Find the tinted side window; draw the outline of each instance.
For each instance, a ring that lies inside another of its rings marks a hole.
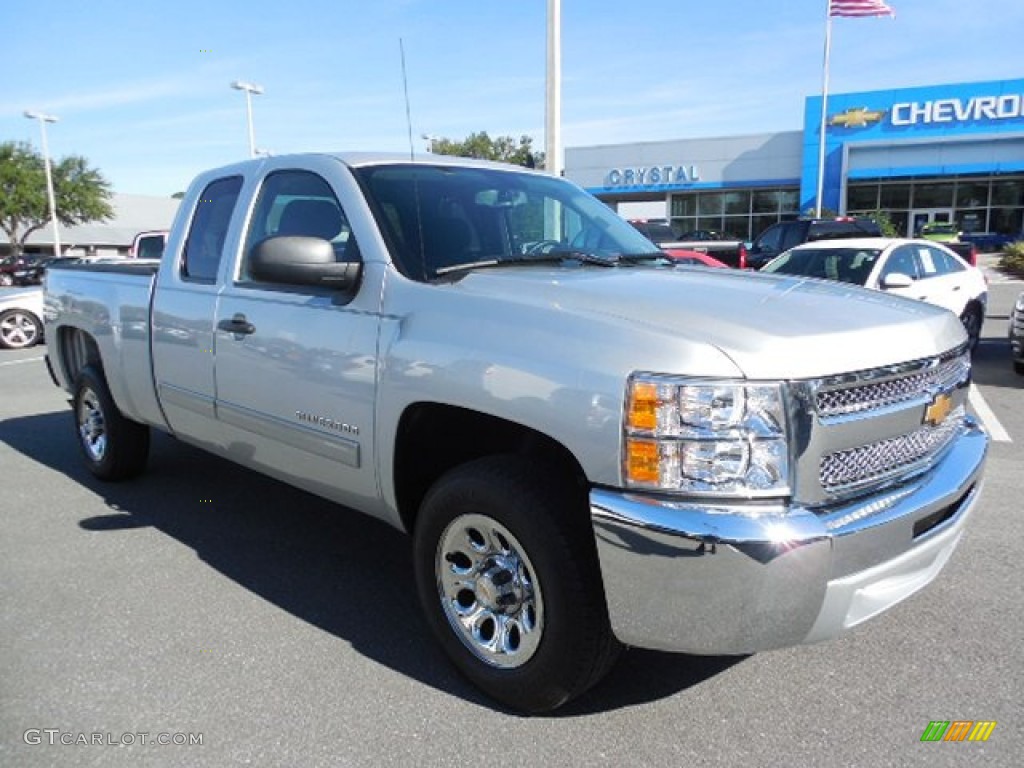
[[[883,281],[889,275],[895,273],[905,274],[915,280],[919,279],[920,275],[916,257],[914,251],[914,246],[903,246],[898,248],[892,253],[888,259],[880,277]]]
[[[278,236],[302,236],[320,238],[331,242],[337,261],[358,261],[360,257],[349,223],[329,184],[317,174],[301,170],[287,170],[271,173],[264,181],[248,231],[240,280],[248,279],[247,264],[252,248],[267,238]]]
[[[216,278],[230,221],[242,184],[242,177],[230,177],[213,181],[203,191],[197,204],[188,237],[185,244],[181,266],[181,277],[212,283]]]

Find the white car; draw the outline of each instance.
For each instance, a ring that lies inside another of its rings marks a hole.
[[[864,238],[817,241],[792,248],[765,265],[761,271],[840,281],[924,301],[950,310],[960,317],[973,347],[978,343],[987,304],[988,286],[983,272],[940,243],[926,240],[894,238]]]
[[[19,349],[31,347],[43,339],[43,291],[41,287],[30,288],[10,288],[0,289],[0,348],[11,349]]]

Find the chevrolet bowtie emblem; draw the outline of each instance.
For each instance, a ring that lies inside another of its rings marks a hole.
[[[937,426],[943,423],[953,408],[953,401],[951,396],[947,393],[937,393],[927,407],[924,414],[923,423],[933,426]]]
[[[882,120],[886,114],[886,110],[870,110],[865,107],[858,108],[849,108],[844,112],[833,115],[829,120],[829,124],[835,126],[843,126],[849,128],[860,127],[864,127]]]

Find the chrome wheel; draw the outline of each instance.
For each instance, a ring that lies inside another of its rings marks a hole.
[[[97,463],[103,462],[107,449],[107,436],[106,423],[101,404],[97,395],[92,389],[84,388],[78,399],[77,420],[80,439],[83,447],[90,460]]]
[[[38,321],[29,313],[15,310],[4,313],[0,319],[0,341],[6,348],[17,349],[33,346],[38,340],[40,335],[40,327]]]
[[[491,666],[506,669],[519,667],[529,661],[538,649],[544,630],[544,605],[540,586],[535,580],[535,571],[522,545],[503,525],[485,515],[467,514],[458,517],[447,526],[439,539],[435,562],[436,582],[444,613],[457,636],[476,657]]]

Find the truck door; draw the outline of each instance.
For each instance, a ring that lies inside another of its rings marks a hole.
[[[180,437],[212,447],[220,445],[215,414],[214,346],[213,328],[218,289],[218,273],[228,239],[232,218],[243,183],[243,177],[235,175],[215,179],[206,184],[193,204],[192,220],[180,249],[162,265],[154,298],[152,317],[152,353],[154,378],[161,405],[169,425]]]
[[[267,473],[350,505],[377,496],[373,457],[373,427],[380,278],[369,279],[364,269],[362,284],[347,296],[327,287],[286,285],[252,279],[247,270],[247,258],[253,247],[268,238],[283,236],[318,237],[331,243],[338,261],[360,261],[359,249],[337,195],[323,175],[302,169],[285,169],[269,172],[261,183],[234,275],[224,283],[216,315],[216,374],[217,412],[231,458]]]

